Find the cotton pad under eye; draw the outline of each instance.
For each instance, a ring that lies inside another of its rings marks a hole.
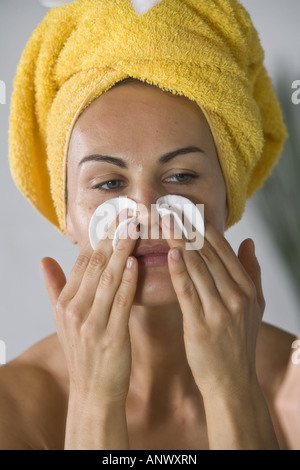
[[[171,214],[174,216],[176,225],[183,233],[186,239],[190,240],[196,236],[196,243],[186,246],[187,249],[200,249],[203,244],[205,231],[204,220],[204,204],[195,204],[190,200],[182,196],[174,195],[168,195],[158,199],[156,202],[156,208],[162,218],[166,215]],[[196,233],[188,226],[187,222],[196,229]]]
[[[89,228],[89,237],[92,248],[95,250],[100,240],[106,237],[108,228],[114,221],[122,210],[127,208],[133,210],[133,216],[121,222],[116,229],[113,241],[113,250],[115,248],[121,228],[136,218],[137,203],[131,199],[126,197],[116,197],[108,200],[101,204],[95,211],[90,221]]]
[[[188,241],[196,237],[196,243],[186,243],[186,249],[199,249],[202,247],[204,238],[204,208],[203,204],[195,204],[186,197],[175,195],[169,195],[161,197],[157,200],[154,206],[159,216],[162,217],[169,214],[173,214],[176,222],[176,226],[183,234]],[[142,205],[127,197],[118,197],[107,200],[96,209],[91,219],[89,227],[89,236],[92,247],[96,250],[99,241],[107,236],[108,229],[117,217],[121,211],[127,208],[132,210],[132,216],[120,222],[115,231],[112,243],[113,250],[115,250],[123,226],[128,225],[132,221],[138,222],[138,212],[145,212],[140,210]],[[150,213],[147,217],[151,217]],[[147,238],[151,239],[151,235]]]

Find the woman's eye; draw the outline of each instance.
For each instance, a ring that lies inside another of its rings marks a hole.
[[[116,179],[112,179],[114,180],[108,180],[104,182],[100,183],[99,183],[92,188],[95,189],[103,191],[111,191],[118,190],[125,185],[124,181]],[[170,182],[174,182],[178,184],[187,184],[191,183],[193,179],[197,177],[197,176],[193,174],[183,173],[178,173],[180,174],[175,174],[168,177],[165,181]]]
[[[123,183],[123,181],[121,180],[109,180],[102,183],[100,183],[95,186],[94,185],[94,189],[97,189],[105,191],[111,191],[119,189],[121,187],[121,183]]]
[[[187,184],[191,182],[191,180],[197,177],[196,175],[192,174],[185,173],[181,173],[179,174],[175,174],[165,179],[168,180],[173,179],[173,182],[180,183],[184,184],[185,182]]]

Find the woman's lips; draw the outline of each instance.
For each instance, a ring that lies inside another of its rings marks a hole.
[[[167,262],[169,247],[168,245],[156,244],[158,245],[144,245],[139,247],[133,254],[137,259],[140,266],[158,266],[167,265],[168,261]]]
[[[168,254],[166,253],[152,253],[150,254],[137,257],[138,262],[139,266],[160,266],[167,265],[168,263]]]

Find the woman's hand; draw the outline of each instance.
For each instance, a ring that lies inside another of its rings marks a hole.
[[[207,423],[209,441],[211,449],[277,449],[277,443],[270,416],[257,380],[255,364],[256,341],[265,305],[261,283],[260,268],[254,252],[254,244],[249,238],[241,244],[237,257],[227,241],[210,223],[206,222],[206,232],[203,247],[199,250],[186,250],[185,243],[191,243],[178,233],[174,239],[174,228],[170,228],[164,223],[170,218],[166,215],[163,219],[163,232],[171,248],[168,255],[168,265],[173,285],[182,311],[184,338],[187,359],[197,385],[203,397]]]
[[[254,252],[254,245],[251,239],[245,240],[240,247],[237,257],[228,242],[211,224],[207,222],[204,244],[200,250],[186,250],[185,245],[187,241],[182,234],[182,239],[174,239],[174,229],[171,229],[169,242],[170,246],[168,261],[170,274],[183,314],[184,335],[187,358],[197,384],[202,393],[208,388],[213,388],[223,386],[242,385],[243,381],[249,381],[255,373],[255,355],[256,341],[265,305],[261,283],[260,268]],[[165,234],[169,228],[164,228]]]
[[[95,251],[89,245],[81,252],[67,282],[59,263],[50,258],[43,258],[42,264],[46,285],[54,312],[58,335],[65,357],[69,373],[70,388],[69,409],[69,434],[67,438],[68,447],[93,448],[126,448],[125,401],[128,393],[131,367],[131,349],[128,322],[137,282],[138,272],[137,259],[129,257],[137,240],[133,233],[137,228],[132,222],[128,228],[130,236],[119,240],[114,253],[112,247],[112,241],[109,236],[100,242]],[[120,429],[122,420],[119,413],[122,413],[124,425],[121,433]],[[90,436],[85,435],[89,427],[91,431]],[[82,432],[78,431],[82,420]],[[79,432],[76,439],[71,436]],[[120,430],[120,440],[117,435]]]

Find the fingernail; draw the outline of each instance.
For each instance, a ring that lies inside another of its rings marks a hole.
[[[131,239],[135,239],[139,238],[139,229],[138,231],[137,226],[134,222],[130,222],[128,228],[128,234]]]
[[[126,265],[127,268],[130,269],[132,268],[133,264],[133,260],[130,256],[127,260]]]
[[[181,255],[179,250],[177,249],[173,249],[171,252],[172,259],[175,261],[179,261],[181,259]]]

